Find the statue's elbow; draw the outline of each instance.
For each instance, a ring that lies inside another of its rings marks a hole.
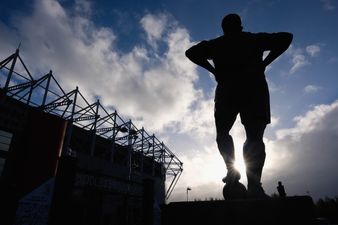
[[[293,39],[293,34],[288,32],[282,32],[280,38],[280,48],[284,50],[282,51],[284,51],[290,46]]]
[[[290,45],[293,39],[293,34],[291,33],[287,33],[287,38],[289,45]]]
[[[190,59],[193,57],[192,54],[191,49],[189,49],[185,51],[185,56]]]

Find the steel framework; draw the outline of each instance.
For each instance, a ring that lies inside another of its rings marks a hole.
[[[98,135],[111,141],[111,155],[114,156],[114,148],[115,144],[126,146],[130,149],[128,156],[128,163],[130,171],[132,170],[132,152],[142,153],[141,168],[143,165],[143,157],[149,157],[153,160],[153,164],[160,163],[164,169],[165,178],[169,185],[166,189],[166,199],[169,198],[173,190],[183,171],[183,164],[164,143],[157,139],[154,134],[147,133],[143,127],[139,129],[133,124],[131,120],[127,121],[120,117],[116,111],[110,112],[103,107],[99,100],[93,103],[89,103],[81,93],[78,87],[71,91],[65,92],[53,75],[51,71],[37,79],[34,79],[21,57],[18,48],[15,52],[0,62],[0,87],[6,95],[33,107],[36,107],[45,112],[59,116],[67,120],[69,125],[67,131],[64,146],[64,152],[68,149],[72,132],[73,125],[79,126],[80,128],[91,131],[93,135],[91,140],[90,153],[93,157],[95,148],[95,137]],[[154,170],[155,165],[153,165],[153,174]]]

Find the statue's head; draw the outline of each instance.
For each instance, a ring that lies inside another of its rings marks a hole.
[[[222,21],[222,28],[224,33],[232,33],[241,32],[243,28],[242,25],[240,16],[237,14],[229,14],[225,16]]]

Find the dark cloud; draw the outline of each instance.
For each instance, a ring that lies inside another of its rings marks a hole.
[[[329,196],[333,197],[338,194],[336,187],[338,186],[338,176],[336,172],[338,168],[337,160],[338,158],[338,100],[330,105],[320,105],[315,107],[305,115],[297,118],[297,125],[293,128],[280,131],[277,139],[272,143],[274,156],[275,172],[274,177],[267,178],[268,185],[272,190],[277,179],[280,179],[287,183],[289,194],[306,194],[308,191],[315,198]],[[281,155],[280,159],[277,155]]]

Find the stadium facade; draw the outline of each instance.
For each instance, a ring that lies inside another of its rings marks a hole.
[[[170,196],[183,170],[183,164],[164,143],[157,139],[154,134],[148,134],[144,128],[137,128],[130,120],[126,121],[115,111],[111,112],[103,107],[99,100],[90,104],[81,93],[78,87],[68,92],[64,91],[53,75],[52,70],[36,80],[28,69],[17,50],[0,62],[0,200],[4,224],[112,224],[148,224],[159,224],[161,207]]]

